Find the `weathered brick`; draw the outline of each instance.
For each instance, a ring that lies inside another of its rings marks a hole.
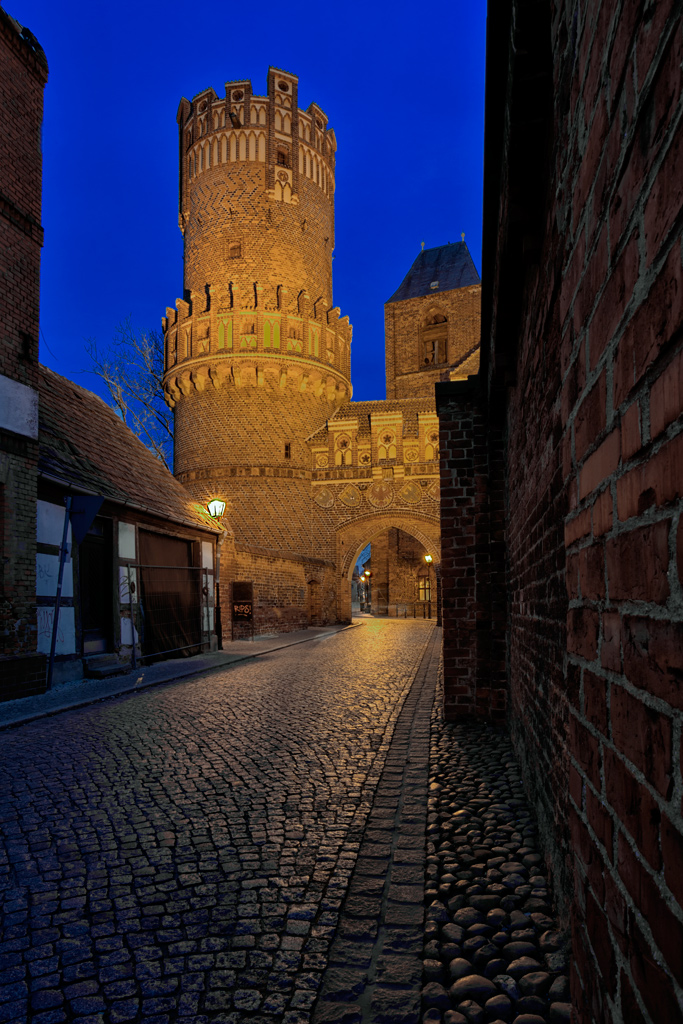
[[[614,684],[611,689],[611,716],[612,736],[616,747],[640,769],[651,784],[665,798],[669,796],[672,779],[672,720],[651,708],[620,686]]]
[[[618,612],[604,612],[602,618],[601,664],[603,668],[616,672],[620,672],[622,668],[621,647],[621,620]]]
[[[603,431],[606,425],[606,376],[604,370],[589,393],[578,408],[575,421],[575,452],[577,461],[581,461],[585,453]]]
[[[683,711],[683,694],[680,682],[683,671],[683,623],[636,616],[624,616],[621,627],[621,645],[623,652],[625,676],[636,686],[664,700],[674,708]]]
[[[641,445],[640,416],[639,404],[635,402],[621,415],[621,451],[623,459],[628,459],[640,449]]]
[[[655,524],[633,529],[608,540],[605,546],[605,558],[610,601],[633,600],[649,601],[660,604],[666,601],[670,591],[668,579],[669,553],[668,542],[670,521],[664,520]]]
[[[683,492],[683,475],[681,469],[683,454],[683,432],[664,445],[647,460],[627,472],[617,480],[617,507],[620,520],[626,520],[642,513],[652,506],[662,507],[680,499]]]
[[[594,951],[603,983],[613,997],[616,987],[615,953],[610,940],[608,925],[603,910],[597,903],[592,893],[588,892],[586,903],[586,924],[592,947]]]
[[[584,714],[587,720],[605,735],[607,735],[608,725],[607,696],[607,685],[605,679],[586,669],[583,675],[584,705]]]
[[[620,432],[617,428],[611,432],[593,454],[587,458],[580,470],[580,497],[584,498],[607,478],[613,474],[617,467],[620,457]]]
[[[663,266],[649,290],[646,300],[641,303],[630,320],[620,341],[614,366],[614,407],[619,407],[658,356],[661,350],[680,329],[683,318],[683,269],[681,265],[681,247],[674,243]]]
[[[612,751],[606,748],[604,755],[606,799],[619,819],[630,833],[641,852],[655,870],[659,870],[662,862],[659,844],[659,835],[660,813],[658,805],[646,787],[637,781],[620,758]]]
[[[650,393],[650,430],[652,438],[655,438],[680,416],[683,409],[683,352],[682,350],[654,381]]]
[[[572,653],[591,661],[597,656],[597,643],[599,628],[599,620],[598,613],[588,608],[581,607],[569,609],[567,613],[567,649]]]
[[[594,369],[606,347],[612,339],[614,332],[622,317],[626,306],[630,302],[638,275],[639,261],[638,239],[635,233],[626,244],[616,264],[611,270],[597,307],[589,325],[590,347],[590,368]]]
[[[598,741],[574,715],[570,719],[570,749],[590,780],[597,789],[600,785],[600,745]]]
[[[619,874],[631,896],[650,926],[657,944],[664,958],[678,976],[683,956],[683,925],[671,911],[664,900],[654,879],[633,852],[623,834],[619,837],[618,850],[618,860]],[[638,959],[642,962],[642,952],[648,957],[647,943],[643,945]],[[662,1016],[661,1020],[671,1019]],[[637,942],[637,932],[634,936]]]

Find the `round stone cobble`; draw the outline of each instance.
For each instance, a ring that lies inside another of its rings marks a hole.
[[[275,1020],[293,1024],[309,1021],[396,719],[434,625],[428,623],[369,619],[363,626],[205,676],[46,718],[0,734],[0,1016],[2,1024],[79,1022],[83,1024],[201,1024]]]
[[[548,885],[533,818],[509,741],[502,731],[481,723],[444,724],[437,701],[433,721],[427,833],[426,914],[424,957],[423,1021],[428,1024],[564,1024],[570,1020],[568,971],[569,941],[553,918]]]

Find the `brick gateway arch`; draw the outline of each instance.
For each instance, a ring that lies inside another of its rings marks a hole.
[[[377,512],[362,514],[340,525],[336,532],[336,561],[338,572],[338,616],[343,621],[350,620],[352,613],[351,579],[357,559],[365,546],[384,532],[393,528],[401,530],[416,539],[432,557],[435,567],[439,566],[441,558],[440,524],[437,516],[424,513],[396,510],[392,512]]]

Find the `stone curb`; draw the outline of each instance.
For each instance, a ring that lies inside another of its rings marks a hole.
[[[74,700],[5,721],[0,720],[0,732],[4,731],[63,712],[80,708],[108,699],[142,691],[158,685],[175,682],[195,676],[203,675],[230,668],[235,665],[300,644],[331,637],[364,624],[357,622],[327,632],[276,645],[253,653],[234,655],[225,654],[226,660],[220,664],[197,667],[190,667],[185,671],[178,671],[170,675],[98,694],[79,700]]]
[[[437,626],[427,642],[395,726],[368,818],[317,1000],[311,1015],[314,1024],[419,1024],[424,910],[423,902],[425,869],[430,726],[440,660],[441,630]]]

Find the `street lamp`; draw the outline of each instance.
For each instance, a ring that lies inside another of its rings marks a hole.
[[[226,506],[226,502],[220,499],[215,498],[208,502],[207,509],[210,515],[214,518],[220,518],[224,514]]]
[[[424,560],[428,565],[432,563],[433,561],[433,556],[430,554],[425,554],[424,559]]]

